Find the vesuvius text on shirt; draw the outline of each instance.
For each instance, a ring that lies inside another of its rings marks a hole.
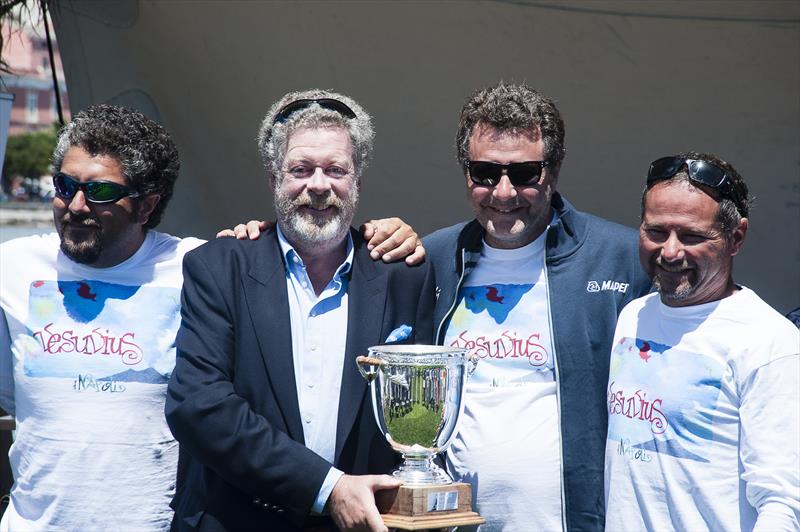
[[[98,327],[83,333],[77,333],[72,329],[58,330],[53,323],[49,323],[40,330],[34,332],[33,336],[40,344],[45,353],[52,354],[75,353],[89,355],[111,356],[116,354],[125,365],[135,365],[143,360],[143,351],[139,345],[134,342],[135,333],[131,332],[116,334],[108,330]]]
[[[609,415],[623,415],[630,419],[636,419],[649,422],[651,430],[654,434],[661,434],[665,432],[667,427],[667,418],[661,410],[663,400],[658,398],[651,401],[647,399],[647,393],[639,389],[628,395],[621,389],[615,389],[615,382],[613,381],[609,384],[607,394]]]
[[[529,365],[536,366],[542,366],[548,361],[548,353],[544,346],[539,343],[540,333],[533,333],[526,337],[519,337],[516,332],[506,331],[495,337],[482,335],[471,339],[466,329],[451,343],[451,347],[467,349],[473,354],[481,358],[528,358]]]

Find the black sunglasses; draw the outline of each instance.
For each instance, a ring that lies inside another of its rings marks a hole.
[[[481,186],[492,187],[496,186],[500,181],[504,171],[513,186],[528,186],[536,184],[540,179],[543,168],[550,165],[550,161],[531,161],[503,164],[485,161],[476,161],[470,160],[466,162],[470,179],[476,184]]]
[[[291,115],[297,111],[307,108],[314,104],[318,104],[322,108],[334,111],[350,119],[356,118],[356,114],[352,109],[342,102],[338,100],[330,98],[319,98],[315,99],[301,99],[291,102],[283,107],[276,115],[272,124],[282,123],[288,120]]]
[[[126,186],[114,182],[98,180],[98,181],[81,182],[65,173],[59,172],[53,176],[53,184],[57,195],[66,199],[71,199],[79,189],[83,191],[87,201],[97,204],[110,203],[115,202],[125,197],[139,197],[141,194]]]
[[[707,186],[717,191],[723,196],[733,200],[741,214],[740,204],[742,199],[735,186],[732,179],[725,170],[714,164],[707,161],[676,156],[670,156],[657,159],[651,163],[647,176],[647,189],[657,182],[671,178],[685,165],[690,181]]]

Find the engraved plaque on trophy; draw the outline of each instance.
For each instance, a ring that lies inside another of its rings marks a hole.
[[[482,524],[485,520],[472,510],[470,485],[463,483],[455,483],[444,470],[434,462],[435,456],[445,450],[455,436],[458,420],[463,411],[463,395],[467,379],[474,369],[477,361],[470,358],[467,350],[425,345],[391,345],[369,347],[369,355],[357,357],[358,369],[369,383],[374,414],[380,430],[393,449],[402,455],[403,461],[391,474],[404,482],[394,499],[379,505],[386,526],[407,530],[416,530],[477,524]]]

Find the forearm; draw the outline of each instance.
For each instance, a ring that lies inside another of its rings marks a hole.
[[[752,532],[795,532],[800,529],[800,524],[798,514],[787,505],[777,502],[763,504],[759,509],[757,520]]]
[[[746,485],[747,500],[759,513],[756,530],[797,530],[800,511],[800,464],[797,451],[800,447],[800,398],[798,390],[798,375],[800,371],[800,356],[790,355],[774,361],[758,369],[742,387],[740,412],[741,428],[740,457],[743,467],[742,479]]]

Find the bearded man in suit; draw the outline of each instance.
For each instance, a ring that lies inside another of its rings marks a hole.
[[[177,339],[177,363],[168,390],[165,416],[181,448],[179,483],[173,504],[176,530],[307,530],[386,530],[375,505],[374,492],[397,487],[400,483],[385,474],[396,459],[378,431],[363,379],[359,376],[354,359],[371,345],[392,341],[431,343],[434,282],[428,265],[385,264],[371,261],[366,244],[350,226],[358,201],[362,173],[371,154],[374,135],[369,115],[351,98],[327,91],[314,90],[287,94],[272,106],[261,125],[258,142],[272,188],[278,224],[257,241],[222,239],[210,242],[185,258],[181,326]]]

